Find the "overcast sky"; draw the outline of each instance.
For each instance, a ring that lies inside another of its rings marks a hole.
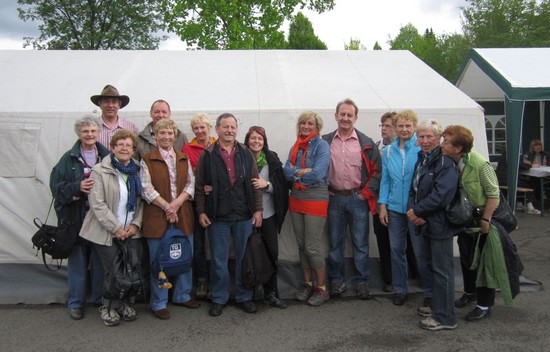
[[[460,6],[464,6],[466,0],[337,0],[334,10],[319,15],[308,10],[303,13],[309,18],[318,37],[332,50],[342,50],[351,37],[360,39],[362,44],[371,50],[377,40],[384,50],[389,48],[387,42],[390,38],[395,38],[400,28],[408,23],[412,23],[422,34],[426,28],[431,28],[437,34],[461,32],[460,13]],[[38,36],[38,24],[33,22],[24,22],[18,17],[16,0],[0,0],[0,49],[22,49],[23,36]],[[169,50],[176,49],[183,49],[184,46],[179,39],[175,38],[161,44],[161,49]]]

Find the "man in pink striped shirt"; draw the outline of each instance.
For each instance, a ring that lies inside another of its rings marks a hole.
[[[338,124],[337,130],[322,137],[330,144],[329,195],[329,200],[327,224],[330,245],[329,258],[330,269],[329,276],[331,286],[330,297],[337,297],[347,290],[346,286],[344,248],[348,226],[351,236],[355,271],[353,275],[357,297],[364,300],[373,298],[367,285],[370,276],[368,239],[369,231],[369,219],[368,212],[376,213],[376,195],[379,187],[381,164],[381,159],[378,149],[372,139],[361,132],[354,127],[358,117],[358,106],[350,99],[345,99],[337,104],[335,118]]]
[[[132,122],[118,116],[118,111],[126,106],[130,100],[128,96],[119,94],[118,90],[113,85],[106,85],[100,94],[91,96],[90,100],[103,111],[102,112],[101,121],[98,121],[100,126],[98,141],[110,150],[110,141],[112,136],[120,129],[124,129],[132,131],[137,135],[139,131],[136,125]]]

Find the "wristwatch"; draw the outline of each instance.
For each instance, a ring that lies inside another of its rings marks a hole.
[[[266,187],[264,189],[266,192],[268,190],[271,184],[269,181],[266,181]]]

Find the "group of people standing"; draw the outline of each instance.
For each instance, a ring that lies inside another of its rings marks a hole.
[[[68,260],[68,308],[72,319],[82,319],[88,291],[93,303],[99,306],[104,325],[112,326],[138,318],[134,307],[137,291],[123,299],[107,289],[112,275],[112,262],[118,251],[112,240],[126,241],[141,258],[148,283],[146,291],[153,314],[163,320],[170,318],[168,290],[159,287],[156,274],[148,272],[163,235],[171,224],[181,230],[193,244],[194,269],[173,279],[171,303],[193,309],[201,305],[192,295],[194,286],[196,299],[211,298],[210,316],[220,316],[232,291],[228,263],[231,246],[235,261],[235,301],[247,313],[255,313],[254,291],[241,283],[241,267],[249,237],[257,227],[268,243],[273,258],[278,258],[278,237],[288,210],[297,243],[303,280],[294,298],[316,307],[348,290],[345,271],[344,244],[349,229],[354,263],[353,283],[357,297],[364,301],[373,298],[369,288],[369,212],[372,216],[380,256],[384,291],[393,292],[393,304],[403,305],[407,299],[409,267],[414,266],[419,274],[425,300],[417,313],[424,317],[419,326],[429,330],[454,329],[457,325],[455,310],[477,299],[478,305],[465,319],[475,321],[488,317],[494,301],[494,288],[476,287],[476,273],[471,264],[476,246],[482,248],[490,227],[492,213],[498,204],[498,183],[490,164],[479,154],[472,151],[473,135],[463,126],[449,126],[444,132],[436,120],[419,121],[412,110],[384,114],[381,119],[382,140],[377,143],[356,128],[359,109],[351,99],[338,102],[334,116],[338,126],[335,131],[321,136],[323,120],[316,112],[307,111],[298,116],[297,138],[284,165],[276,153],[269,149],[266,131],[262,126],[250,126],[243,144],[237,142],[238,122],[234,115],[226,112],[217,118],[214,127],[207,114],[195,114],[190,121],[194,139],[189,142],[172,119],[169,103],[159,99],[151,105],[151,121],[140,133],[133,123],[118,116],[118,110],[129,104],[129,98],[108,84],[102,92],[90,98],[103,112],[100,120],[87,116],[74,123],[78,140],[52,170],[50,184],[59,220],[80,229],[80,237]],[[453,227],[446,219],[444,209],[454,196],[460,182],[475,206],[484,209],[480,224],[469,229]],[[465,292],[459,300],[454,301],[453,238],[458,233]],[[285,309],[287,304],[279,296],[276,271],[263,286],[264,304]],[[322,247],[325,223],[329,238],[328,271]],[[209,135],[213,126],[218,139]],[[206,257],[206,248],[210,251],[210,264]]]

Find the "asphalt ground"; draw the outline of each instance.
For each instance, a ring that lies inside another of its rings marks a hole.
[[[404,306],[399,307],[392,304],[390,295],[377,294],[373,300],[361,301],[353,297],[333,299],[318,307],[310,307],[299,302],[287,300],[288,308],[283,310],[265,306],[261,301],[257,301],[258,310],[257,314],[247,314],[233,304],[228,305],[220,317],[213,318],[208,315],[209,302],[204,302],[200,308],[193,310],[182,307],[169,306],[173,316],[170,320],[162,321],[155,318],[143,303],[136,306],[140,318],[133,322],[123,322],[117,327],[107,327],[103,325],[96,307],[87,306],[84,319],[77,321],[71,320],[65,305],[0,305],[0,350],[5,351],[248,351],[463,351],[550,351],[550,297],[544,289],[544,284],[550,281],[550,216],[543,217],[518,213],[519,228],[511,234],[516,244],[525,267],[524,276],[543,285],[525,285],[514,301],[514,307],[505,307],[499,292],[490,319],[475,323],[465,322],[461,317],[457,330],[432,332],[420,329],[417,324],[421,318],[416,315],[416,308],[422,303],[422,294],[412,294]],[[463,317],[473,306],[457,310],[458,316]]]

